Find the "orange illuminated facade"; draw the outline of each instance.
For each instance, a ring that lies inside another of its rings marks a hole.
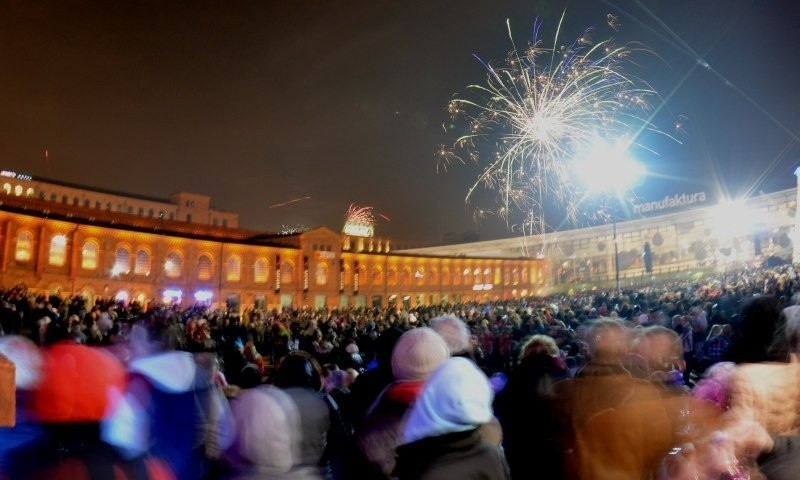
[[[89,299],[114,297],[124,302],[226,305],[230,310],[241,311],[243,308],[385,306],[412,307],[420,304],[490,301],[533,295],[544,285],[544,269],[541,260],[434,256],[393,253],[390,240],[342,235],[323,227],[292,235],[265,233],[229,227],[239,218],[234,214],[219,218],[220,220],[200,223],[176,217],[140,215],[133,198],[131,211],[97,208],[91,203],[52,201],[35,193],[16,195],[13,187],[3,195],[0,191],[0,287],[10,287],[21,283],[34,291],[67,296],[81,294]],[[183,193],[181,199],[206,197]],[[226,218],[229,226],[223,228],[221,218]]]

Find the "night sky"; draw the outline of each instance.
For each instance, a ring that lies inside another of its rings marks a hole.
[[[632,0],[340,1],[47,1],[0,2],[0,167],[82,185],[163,198],[179,190],[207,194],[216,208],[240,213],[240,227],[276,231],[283,225],[327,226],[340,231],[348,204],[368,205],[392,221],[379,220],[375,233],[401,240],[431,243],[462,238],[470,231],[485,240],[515,235],[502,224],[490,219],[476,225],[464,196],[478,169],[459,166],[437,174],[434,154],[438,145],[453,140],[443,130],[449,98],[485,78],[485,70],[473,56],[502,60],[510,49],[505,20],[510,19],[515,42],[528,42],[535,17],[544,19],[544,39],[552,39],[561,11],[568,9],[562,39],[571,41],[586,27],[595,26],[597,40],[614,36],[618,42],[640,41],[657,54],[640,57],[636,74],[650,82],[666,101],[653,120],[662,131],[676,134],[681,143],[645,138],[659,154],[641,158],[651,175],[635,192],[643,199],[657,199],[669,194],[726,191],[732,196],[791,188],[794,170],[800,163],[800,4],[795,0]],[[610,12],[622,26],[615,33],[606,22]],[[311,196],[275,209],[269,206]]]

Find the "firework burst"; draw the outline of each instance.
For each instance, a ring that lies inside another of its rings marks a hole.
[[[351,223],[374,226],[375,222],[374,209],[370,206],[359,206],[355,204],[350,204],[346,213],[345,221]]]
[[[559,46],[559,35],[564,19],[562,14],[552,47],[545,47],[539,36],[542,22],[537,20],[534,24],[532,41],[522,50],[514,44],[509,24],[508,31],[513,47],[504,62],[496,66],[479,59],[487,71],[485,83],[467,86],[468,96],[453,98],[447,107],[454,123],[463,124],[463,133],[451,146],[437,149],[438,169],[446,169],[456,163],[476,162],[483,170],[467,191],[466,200],[468,204],[474,200],[478,191],[490,191],[496,196],[493,208],[478,207],[483,217],[489,211],[502,218],[514,230],[518,229],[525,235],[544,233],[548,227],[544,213],[546,204],[555,200],[565,207],[566,217],[574,220],[577,210],[576,189],[572,180],[571,163],[599,141],[632,144],[643,130],[657,131],[647,119],[650,101],[656,94],[646,82],[622,71],[632,53],[646,50],[635,43],[616,47],[611,40],[593,42],[591,27],[569,45]]]

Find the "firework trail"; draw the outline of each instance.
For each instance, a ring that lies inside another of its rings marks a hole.
[[[475,162],[484,169],[467,191],[465,200],[468,204],[477,199],[479,191],[489,191],[495,195],[495,207],[479,208],[481,217],[491,214],[501,217],[513,231],[518,229],[525,235],[543,234],[549,226],[545,219],[545,206],[554,200],[565,207],[567,217],[574,221],[577,211],[577,190],[572,180],[571,163],[600,142],[633,145],[638,134],[645,130],[660,132],[646,118],[654,92],[646,82],[622,71],[632,53],[648,51],[638,44],[614,45],[610,39],[593,43],[591,27],[569,45],[559,46],[559,36],[565,17],[562,13],[552,47],[546,47],[540,38],[541,20],[534,21],[532,41],[523,50],[516,47],[508,24],[508,33],[512,48],[505,61],[497,65],[478,59],[487,71],[485,83],[467,86],[468,98],[455,97],[449,103],[448,110],[454,122],[464,123],[465,133],[457,138],[451,147],[440,146],[437,151],[438,169],[446,169],[454,163]],[[620,26],[614,17],[609,19],[612,29]]]
[[[302,201],[306,200],[311,199],[311,196],[305,196],[282,202],[277,204],[271,205],[267,208],[276,208],[281,207]]]

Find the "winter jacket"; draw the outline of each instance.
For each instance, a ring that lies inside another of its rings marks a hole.
[[[620,365],[588,364],[575,378],[555,385],[557,404],[564,409],[557,417],[565,423],[561,429],[566,478],[583,480],[616,478],[623,479],[640,479],[653,471],[672,445],[671,425],[658,390],[648,382],[634,378]]]
[[[511,478],[508,466],[499,447],[484,442],[477,428],[467,431],[429,437],[397,447],[397,462],[394,475],[401,480],[468,480],[472,479],[489,480],[505,480]]]
[[[366,457],[370,466],[383,473],[383,478],[387,478],[393,470],[395,465],[395,457],[394,452],[401,434],[404,417],[413,401],[418,397],[424,384],[421,380],[413,382],[396,382],[391,385],[376,399],[375,403],[368,411],[362,427],[356,434],[356,441],[361,451]],[[374,477],[381,478],[381,474]]]
[[[738,366],[732,375],[730,388],[731,402],[731,416],[761,423],[770,435],[790,435],[800,432],[800,363],[761,363]]]

